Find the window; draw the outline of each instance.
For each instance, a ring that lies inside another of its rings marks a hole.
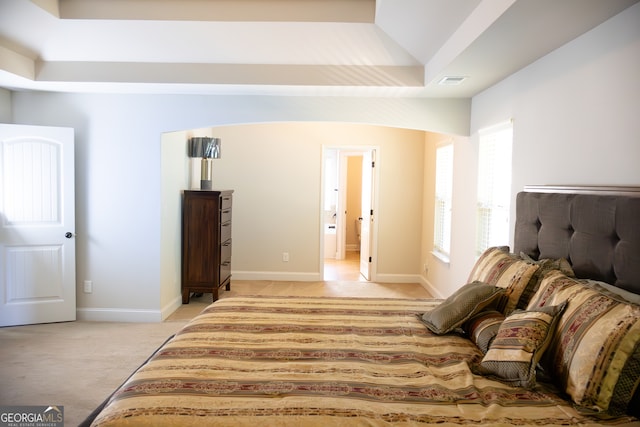
[[[435,200],[434,233],[434,250],[435,254],[446,258],[450,255],[451,233],[451,216],[452,194],[453,166],[453,144],[449,143],[446,145],[442,145],[436,148],[436,183]]]
[[[479,256],[486,248],[494,246],[508,245],[510,225],[510,210],[513,130],[512,123],[508,122],[479,131],[478,197],[477,204],[477,222],[476,252]]]

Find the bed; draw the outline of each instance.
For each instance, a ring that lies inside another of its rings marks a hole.
[[[640,191],[634,189],[597,191],[597,195],[535,188],[518,194],[514,249],[495,246],[481,255],[469,275],[469,281],[447,299],[312,298],[308,297],[227,297],[214,302],[162,346],[83,423],[95,426],[273,426],[411,426],[434,424],[445,426],[555,426],[638,425],[640,354]]]

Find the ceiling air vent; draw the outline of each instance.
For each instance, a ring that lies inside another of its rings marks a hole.
[[[462,83],[468,77],[464,76],[445,76],[437,83],[440,85],[458,85]]]

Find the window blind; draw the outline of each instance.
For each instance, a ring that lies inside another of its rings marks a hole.
[[[510,225],[510,200],[511,184],[513,127],[510,121],[479,131],[478,181],[476,225],[477,234],[476,239],[476,252],[479,256],[487,247],[502,245],[508,245]]]
[[[449,256],[450,252],[451,238],[451,216],[452,194],[453,168],[453,144],[450,143],[436,148],[436,180],[435,203],[434,228],[434,251],[445,256]]]

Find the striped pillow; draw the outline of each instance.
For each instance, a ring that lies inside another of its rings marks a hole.
[[[626,412],[640,381],[640,306],[609,296],[559,272],[550,274],[542,280],[540,287],[530,302],[528,309],[558,304],[567,300],[567,307],[560,319],[549,349],[542,361],[543,366],[577,405],[590,411],[605,412],[609,415],[620,415]]]
[[[505,296],[504,300],[498,308],[505,316],[511,313],[516,307],[533,274],[540,267],[533,262],[527,261],[513,255],[508,252],[508,247],[493,247],[487,249],[477,260],[470,274],[468,282],[478,281],[500,287],[505,289]]]
[[[491,343],[497,334],[500,326],[506,317],[500,312],[493,310],[481,312],[470,319],[463,325],[463,329],[473,343],[485,354],[488,350]]]
[[[567,276],[573,278],[575,275],[571,266],[567,260],[563,258],[555,259],[546,259],[534,260],[524,253],[520,253],[521,258],[536,264],[540,267],[535,271],[520,298],[517,305],[517,309],[526,309],[531,298],[535,293],[539,287],[540,283],[544,276],[554,270],[558,270]]]
[[[500,326],[497,334],[479,365],[474,367],[474,372],[500,381],[512,386],[533,387],[536,383],[536,366],[547,348],[551,339],[558,318],[567,304],[563,303],[557,306],[548,306],[528,311],[517,310],[507,317]]]

